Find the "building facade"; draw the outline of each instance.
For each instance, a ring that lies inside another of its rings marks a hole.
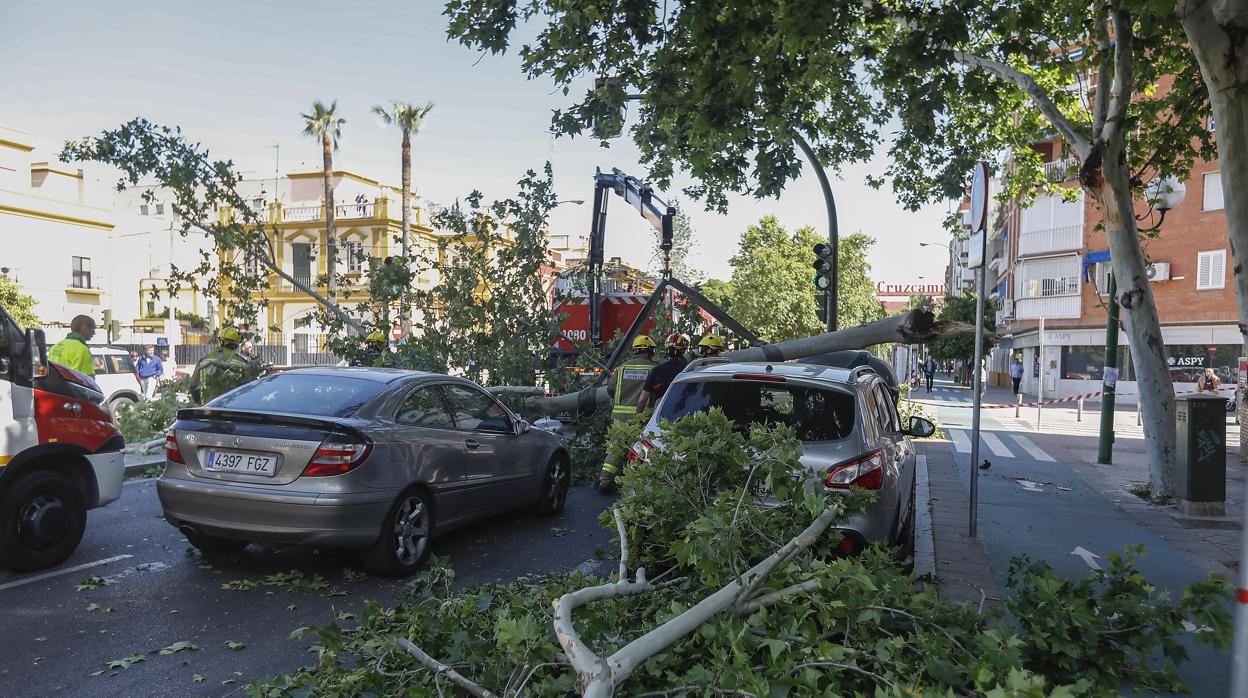
[[[1106,234],[1096,228],[1102,217],[1095,205],[1085,201],[1076,181],[1078,161],[1063,158],[1060,141],[1035,144],[1047,161],[1045,177],[1056,186],[1040,192],[1031,206],[1007,205],[990,230],[988,279],[996,278],[989,295],[998,302],[997,324],[1001,342],[992,355],[990,368],[997,379],[1007,384],[1010,356],[1022,356],[1025,368],[1023,392],[1037,395],[1043,382],[1044,397],[1061,397],[1099,390],[1104,373],[1110,263]],[[1218,163],[1198,161],[1185,178],[1186,196],[1155,232],[1144,235],[1142,245],[1150,265],[1150,277],[1176,391],[1192,390],[1204,368],[1213,367],[1225,384],[1235,384],[1242,345],[1238,330],[1235,292],[1231,277],[1229,244]],[[1127,333],[1119,331],[1119,400],[1133,403],[1136,393]],[[1158,216],[1140,201],[1135,208],[1143,229],[1156,224]]]

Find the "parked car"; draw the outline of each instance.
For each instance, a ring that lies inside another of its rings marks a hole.
[[[880,497],[869,509],[840,526],[839,551],[853,554],[872,542],[908,543],[913,534],[916,452],[908,437],[934,434],[934,424],[916,416],[903,429],[888,380],[868,365],[845,368],[796,363],[734,363],[705,359],[692,363],[669,387],[643,431],[643,438],[629,453],[629,459],[641,458],[662,441],[661,420],[675,420],[692,413],[719,407],[740,430],[748,430],[754,424],[783,424],[793,427],[804,446],[800,462],[816,476],[830,495],[857,487],[876,490]]]
[[[115,420],[120,407],[134,406],[142,399],[141,384],[137,376],[136,368],[128,352],[124,350],[101,346],[91,346],[90,350],[94,361],[95,379],[104,395],[104,405]]]
[[[405,576],[415,571],[428,555],[432,537],[499,512],[528,507],[548,516],[563,511],[570,482],[570,458],[562,441],[552,433],[533,428],[474,382],[446,375],[390,369],[319,367],[281,371],[234,389],[200,408],[180,410],[166,438],[166,469],[156,485],[166,521],[183,532],[192,545],[207,553],[236,551],[253,542],[360,548],[366,569],[378,574]]]

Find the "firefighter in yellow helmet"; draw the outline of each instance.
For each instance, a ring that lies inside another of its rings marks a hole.
[[[218,335],[218,348],[197,362],[191,377],[189,388],[192,399],[199,404],[204,404],[235,388],[258,378],[263,369],[260,363],[249,359],[241,355],[238,350],[242,339],[240,332],[234,327],[228,326],[221,329]]]
[[[640,335],[632,342],[632,355],[610,374],[607,386],[612,399],[612,418],[616,421],[630,421],[638,414],[637,407],[648,375],[655,366],[654,355],[657,345],[649,336]],[[601,494],[609,494],[615,492],[615,481],[626,456],[625,451],[609,450],[601,470],[598,489]]]
[[[708,334],[701,339],[698,344],[698,358],[718,356],[726,346],[724,340],[718,335],[712,334]]]
[[[387,340],[383,332],[375,330],[368,334],[361,348],[362,355],[352,359],[349,365],[355,367],[371,367],[378,366],[388,346]]]

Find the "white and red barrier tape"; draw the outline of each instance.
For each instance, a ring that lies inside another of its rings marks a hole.
[[[1051,405],[1077,401],[1103,395],[1103,390],[1050,400],[1004,404],[981,404],[981,409],[997,409],[1027,407],[1038,407],[1042,405]],[[973,408],[973,403],[961,403],[933,402],[909,399],[910,402],[932,406],[962,408]],[[1219,392],[1228,391],[1233,392],[1238,389],[1234,386],[1218,388]],[[1186,391],[1175,394],[1176,396],[1194,394],[1202,391]]]

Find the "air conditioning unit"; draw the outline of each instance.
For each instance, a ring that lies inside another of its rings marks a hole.
[[[1149,265],[1147,269],[1147,275],[1150,281],[1157,282],[1169,280],[1171,275],[1170,268],[1170,263],[1166,262],[1156,262]]]

